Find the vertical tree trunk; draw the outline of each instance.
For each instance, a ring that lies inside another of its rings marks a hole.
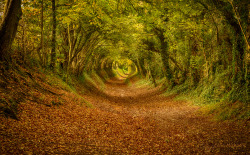
[[[213,0],[212,2],[221,13],[222,13],[226,20],[233,30],[235,34],[234,41],[235,45],[234,46],[235,49],[233,54],[235,58],[232,65],[234,66],[235,65],[234,79],[235,83],[237,81],[241,83],[242,84],[246,83],[245,74],[245,64],[244,64],[246,57],[246,51],[248,50],[249,46],[244,33],[244,28],[243,30],[242,25],[246,25],[246,27],[249,26],[248,19],[249,12],[248,5],[248,0],[238,0],[233,2],[227,1],[229,2],[225,2],[221,0]],[[243,4],[238,8],[238,11],[235,10],[233,3]]]
[[[143,74],[143,71],[139,61],[139,58],[137,58],[136,61],[139,71],[139,73],[141,76],[145,76]]]
[[[5,4],[5,9],[3,19],[3,21],[0,28],[0,61],[8,61],[9,57],[10,57],[9,52],[11,46],[16,34],[19,20],[20,20],[22,14],[21,5],[21,0],[7,0]]]
[[[165,69],[164,73],[166,78],[170,81],[172,80],[172,74],[170,69],[169,58],[169,54],[167,50],[168,50],[168,44],[169,43],[165,42],[164,32],[165,31],[159,28],[155,28],[155,32],[157,35],[160,41],[161,45],[161,55],[164,67],[164,71]]]
[[[42,56],[43,54],[42,61],[42,65],[45,66],[46,61],[45,63],[46,59],[45,61],[46,57],[44,49],[44,40],[43,25],[43,0],[41,2],[41,26],[40,24],[41,28],[41,40],[40,45],[41,43]]]
[[[72,24],[68,24],[68,39],[69,47],[68,58],[67,62],[68,60],[67,67],[67,76],[68,78],[71,63],[70,60],[71,62],[71,57],[72,53],[71,55],[72,51],[72,43],[71,39],[72,41],[71,35],[71,31],[70,33],[71,26],[70,25]]]
[[[51,67],[53,70],[55,66],[56,54],[56,11],[55,4],[55,0],[52,0],[52,6],[53,22],[52,37],[52,43],[51,58]]]
[[[26,52],[25,47],[25,27],[23,22],[22,31],[23,29],[22,34],[22,39],[21,37],[22,41],[22,53],[21,56],[22,54],[22,59],[24,62]]]

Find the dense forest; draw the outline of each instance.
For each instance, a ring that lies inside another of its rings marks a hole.
[[[243,121],[248,127],[250,115],[249,95],[250,33],[250,4],[248,0],[127,0],[6,0],[0,2],[0,98],[0,117],[19,120],[23,103],[37,95],[47,98],[47,94],[58,96],[54,89],[63,90],[67,88],[74,91],[81,102],[86,102],[87,107],[92,107],[92,104],[85,100],[89,97],[81,96],[81,88],[105,97],[105,90],[112,91],[105,84],[111,84],[110,79],[115,78],[119,81],[124,81],[121,86],[132,85],[136,81],[147,83],[151,89],[156,89],[166,96],[175,96],[176,100],[186,100],[197,106],[203,107],[203,115],[211,115],[218,120],[226,120]],[[59,98],[42,104],[48,107],[63,105],[61,100],[68,100]],[[2,124],[0,128],[3,134],[5,130]],[[136,154],[136,152],[122,152],[126,154]],[[60,84],[55,84],[57,80],[61,80]],[[123,90],[119,92],[120,88],[116,91],[121,95]],[[44,76],[49,77],[49,79],[44,80]],[[127,101],[127,97],[120,100]],[[100,155],[105,152],[96,152]],[[32,92],[33,88],[38,94]],[[56,86],[48,86],[52,83]]]

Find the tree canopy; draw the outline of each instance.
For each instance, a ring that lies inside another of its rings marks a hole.
[[[245,103],[249,101],[248,93],[249,89],[249,19],[249,0],[174,0],[170,1],[162,0],[58,0],[45,1],[41,0],[23,0],[22,5],[17,3],[21,8],[23,12],[12,47],[12,52],[6,50],[1,41],[1,53],[14,56],[18,55],[22,62],[27,62],[32,59],[44,68],[52,67],[54,71],[67,79],[69,75],[81,76],[85,73],[104,70],[110,71],[114,68],[114,64],[120,65],[124,69],[124,60],[133,62],[139,76],[148,78],[157,86],[157,79],[164,79],[169,89],[178,88],[178,92],[194,90],[207,101],[213,100],[220,101],[228,100],[234,102],[239,100]],[[1,1],[0,6],[1,18],[6,19],[5,14],[9,8],[2,9],[4,5]],[[6,5],[10,2],[14,1],[6,0]],[[125,68],[131,67],[130,63]]]

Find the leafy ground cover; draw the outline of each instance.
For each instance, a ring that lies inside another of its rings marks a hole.
[[[116,80],[111,80],[105,85],[106,90],[84,92],[80,84],[76,85],[76,91],[67,86],[59,78],[46,76],[45,74],[27,71],[23,71],[30,76],[24,79],[17,75],[16,78],[24,83],[15,83],[8,85],[9,91],[4,92],[1,88],[1,97],[6,98],[18,92],[23,94],[23,99],[19,101],[17,112],[18,120],[6,117],[2,114],[0,118],[0,153],[3,154],[246,154],[250,153],[249,147],[249,121],[241,122],[232,122],[226,121],[222,122],[214,121],[212,116],[205,116],[200,113],[200,106],[195,106],[186,101],[178,101],[174,100],[175,96],[163,96],[159,88],[153,88],[146,85],[140,86],[137,82],[132,82],[128,85]]]

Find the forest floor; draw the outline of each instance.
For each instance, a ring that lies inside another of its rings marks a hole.
[[[200,107],[191,104],[186,101],[181,101],[175,100],[175,96],[163,96],[159,88],[140,87],[134,82],[126,85],[118,81],[111,81],[107,83],[105,91],[92,91],[87,93],[82,91],[79,85],[77,91],[80,95],[61,87],[47,84],[41,76],[35,73],[30,75],[31,79],[36,79],[35,87],[23,86],[29,88],[28,96],[25,100],[20,102],[18,108],[20,112],[18,113],[19,120],[7,118],[0,116],[0,154],[108,154],[250,154],[249,139],[250,135],[249,128],[249,121],[242,122],[218,121],[214,121],[212,116],[205,116],[199,111]],[[19,91],[25,91],[25,88]]]

